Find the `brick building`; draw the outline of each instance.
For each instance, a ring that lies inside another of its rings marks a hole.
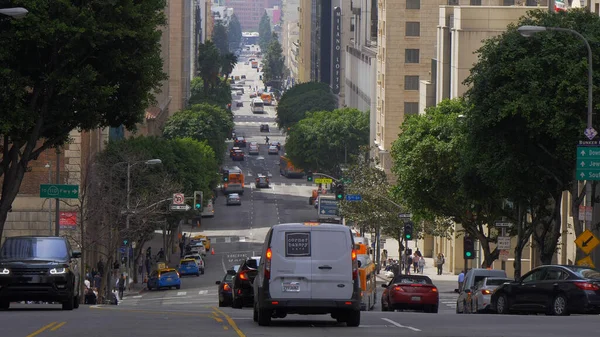
[[[254,31],[258,31],[259,24],[261,19],[265,12],[265,9],[270,7],[268,0],[225,0],[225,6],[234,8],[234,12],[238,18],[240,22],[243,31],[251,32]]]

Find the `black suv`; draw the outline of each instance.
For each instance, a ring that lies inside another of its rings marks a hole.
[[[82,253],[73,251],[67,239],[62,237],[38,236],[7,237],[0,251],[0,310],[5,310],[9,308],[11,302],[28,301],[60,302],[63,310],[72,310],[79,307],[80,292],[79,271],[75,259],[80,257]]]
[[[241,308],[244,306],[253,306],[254,299],[253,282],[258,272],[257,269],[260,261],[260,257],[252,257],[242,263],[232,281],[232,308]]]

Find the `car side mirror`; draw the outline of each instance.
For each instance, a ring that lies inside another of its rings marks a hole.
[[[248,259],[246,263],[248,267],[252,268],[253,269],[257,269],[258,267],[257,261],[254,259]]]
[[[75,258],[80,258],[81,256],[81,252],[79,251],[73,251],[72,254],[72,256],[70,257]]]
[[[383,288],[387,288],[387,285],[385,284],[381,284],[382,289]]]
[[[220,285],[221,283],[221,281],[216,281],[215,283],[216,285]]]

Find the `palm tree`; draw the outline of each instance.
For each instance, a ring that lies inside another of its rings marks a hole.
[[[219,73],[221,69],[221,56],[218,49],[212,41],[208,40],[203,44],[199,44],[198,61],[198,67],[200,75],[203,80],[204,92],[205,96],[208,97],[210,89],[216,87],[219,82]]]
[[[238,57],[232,53],[226,53],[228,54],[224,54],[221,58],[221,75],[224,77],[223,80],[225,83],[232,72],[236,65],[238,61]]]

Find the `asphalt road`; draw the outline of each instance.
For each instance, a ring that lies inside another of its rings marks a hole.
[[[600,316],[555,317],[527,315],[455,315],[456,294],[452,292],[457,283],[448,281],[435,282],[440,292],[440,312],[436,314],[412,312],[381,312],[379,302],[373,311],[362,312],[360,328],[348,328],[327,316],[290,316],[284,319],[274,319],[271,327],[260,327],[252,321],[252,309],[217,308],[217,281],[223,278],[225,270],[251,256],[258,254],[266,232],[273,224],[287,222],[301,222],[316,219],[316,210],[307,204],[312,186],[302,179],[288,179],[279,175],[278,156],[267,155],[267,147],[263,145],[259,156],[247,156],[246,161],[233,163],[228,160],[225,165],[239,165],[246,174],[246,187],[241,206],[226,206],[224,197],[220,194],[215,204],[215,218],[203,219],[201,228],[183,228],[190,232],[201,232],[211,237],[215,254],[206,256],[206,270],[205,275],[184,277],[180,290],[145,291],[128,296],[117,306],[83,306],[71,312],[61,311],[58,305],[12,305],[9,311],[0,313],[0,325],[3,336],[88,336],[176,336],[199,335],[212,337],[279,336],[297,337],[342,335],[347,336],[412,336],[469,337],[473,336],[496,337],[527,337],[531,336],[560,337],[573,335],[596,336],[600,330]],[[249,99],[247,90],[243,98],[245,107],[235,108],[236,132],[264,145],[264,133],[259,132],[259,124],[266,122],[271,124],[270,140],[283,142],[284,138],[274,125],[275,110],[267,106],[267,114],[257,116],[249,111]],[[267,189],[255,189],[253,182],[255,175],[266,171],[271,173],[271,187]],[[249,82],[258,78],[258,73],[242,63],[232,75],[246,74]],[[153,243],[154,252],[163,244],[158,234]],[[379,280],[377,290],[380,295],[382,290]]]

